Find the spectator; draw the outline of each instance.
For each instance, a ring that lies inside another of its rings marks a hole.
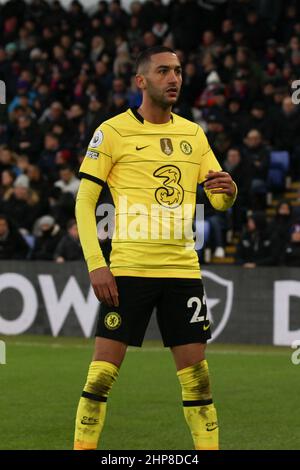
[[[54,258],[57,263],[62,263],[66,261],[73,261],[80,260],[84,259],[78,233],[77,224],[75,220],[70,220],[67,225],[67,234],[64,236],[62,238],[58,244],[55,253]]]
[[[57,171],[56,158],[57,154],[60,149],[60,139],[56,134],[52,133],[46,133],[44,141],[44,148],[42,152],[38,161],[38,165],[43,173],[47,174],[52,180],[56,177]]]
[[[265,141],[270,141],[271,133],[271,128],[272,124],[269,118],[266,114],[266,108],[262,102],[254,102],[251,108],[249,117],[245,121],[245,133],[248,133],[251,129],[255,129],[259,131],[262,136],[263,136]]]
[[[13,227],[6,215],[0,214],[0,260],[15,259],[26,259],[29,249],[29,248],[26,242],[22,236],[17,229]]]
[[[299,221],[293,225],[290,234],[290,238],[285,251],[285,263],[287,266],[300,267],[300,221]]]
[[[49,185],[47,178],[42,174],[40,168],[36,165],[29,165],[27,171],[27,175],[29,179],[29,183],[32,190],[37,193],[40,201],[41,213],[44,214],[49,212],[49,202],[48,200],[50,192]]]
[[[35,227],[35,231],[38,235],[37,234],[35,245],[32,254],[32,260],[53,260],[55,251],[59,243],[63,236],[63,232],[60,228],[55,222],[55,220],[51,215],[46,215],[37,220]]]
[[[226,115],[226,122],[228,122],[229,130],[232,140],[235,145],[242,145],[244,136],[245,123],[246,119],[245,113],[242,109],[240,100],[237,98],[232,98],[228,103],[228,107]]]
[[[287,246],[290,239],[291,229],[293,221],[293,216],[292,207],[288,201],[283,200],[279,202],[279,203],[276,209],[276,215],[270,227],[270,231],[272,243],[273,263],[275,265],[280,265],[284,264],[285,260],[285,251]]]
[[[9,170],[13,171],[17,174],[18,173],[16,165],[16,154],[10,149],[6,147],[2,147],[1,149],[0,147],[0,173],[1,173],[5,170]]]
[[[263,209],[265,205],[265,195],[267,190],[266,186],[266,182],[269,163],[269,152],[263,142],[261,133],[257,129],[252,129],[247,134],[244,140],[244,144],[243,153],[249,169],[251,181],[251,186],[250,188],[252,200],[251,207],[257,209]]]
[[[237,250],[237,262],[247,268],[254,268],[257,266],[264,266],[271,265],[273,260],[271,249],[271,239],[266,227],[265,213],[261,212],[256,212],[248,216],[247,223]]]
[[[107,113],[102,102],[96,97],[91,96],[88,107],[88,111],[85,114],[84,118],[84,122],[86,127],[85,131],[86,133],[87,139],[85,143],[87,147],[95,128],[101,124],[101,123],[107,119]]]
[[[272,135],[271,137],[275,147],[280,150],[287,150],[291,153],[292,161],[291,173],[294,179],[298,178],[300,174],[300,137],[299,133],[300,123],[300,111],[297,105],[293,103],[291,97],[285,97],[282,103],[282,108],[278,114],[273,118]]]
[[[30,164],[28,155],[24,154],[20,154],[22,155],[17,155],[16,160],[16,167],[15,171],[18,176],[24,174],[26,174],[28,170],[28,168]]]
[[[22,228],[30,231],[36,218],[40,215],[40,210],[39,197],[29,186],[29,181],[27,175],[19,175],[14,182],[14,188],[12,194],[5,200],[0,201],[0,211],[6,215],[9,216],[12,221],[18,228]]]
[[[75,197],[77,193],[79,187],[80,181],[75,175],[73,170],[72,170],[70,166],[66,165],[65,165],[60,168],[59,173],[60,178],[59,180],[55,182],[54,186],[59,189],[64,193],[70,193]]]
[[[300,116],[299,110],[290,97],[285,97],[282,103],[282,108],[277,116],[275,116],[273,126],[273,136],[274,145],[279,149],[292,149],[292,146],[299,142],[297,130],[299,128]]]
[[[230,174],[236,183],[239,189],[236,202],[232,208],[231,213],[231,229],[236,233],[241,232],[242,226],[245,220],[247,208],[249,207],[249,194],[251,182],[248,162],[242,159],[240,149],[236,147],[231,147],[228,151],[223,166],[224,170],[230,173]]]
[[[66,126],[66,117],[64,111],[64,109],[61,103],[57,101],[55,101],[46,109],[39,120],[39,124],[43,127],[42,128],[43,133],[50,132],[53,128],[55,124],[59,124],[60,126],[61,124],[64,129]]]
[[[228,133],[225,129],[225,123],[223,118],[220,114],[210,114],[208,118],[208,125],[207,138],[211,146],[214,151],[218,156],[220,163],[222,163],[225,157],[227,151],[230,146],[231,142],[230,137]]]
[[[103,55],[107,52],[105,48],[105,42],[102,36],[94,36],[92,40],[91,45],[90,59],[94,64],[98,61],[102,59]]]
[[[4,170],[1,174],[0,199],[6,200],[10,197],[13,192],[13,185],[16,178],[16,177],[15,173],[11,170],[7,169],[9,170]]]

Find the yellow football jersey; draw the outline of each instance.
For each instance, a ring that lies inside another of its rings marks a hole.
[[[110,269],[115,276],[173,277],[184,278],[201,278],[197,254],[194,249],[192,226],[195,208],[197,183],[203,183],[209,170],[219,171],[221,168],[210,147],[203,131],[198,125],[172,113],[170,121],[164,124],[154,124],[146,121],[134,110],[130,109],[106,121],[97,128],[90,143],[79,173],[81,178],[86,178],[102,185],[107,182],[115,204],[115,224],[112,248]],[[225,210],[233,204],[234,199],[222,194],[211,194],[207,191],[208,198],[216,209]]]

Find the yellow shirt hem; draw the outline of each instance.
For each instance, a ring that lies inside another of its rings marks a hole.
[[[158,269],[132,269],[116,268],[110,267],[111,271],[114,276],[124,276],[143,277],[166,278],[176,278],[197,279],[201,279],[201,273],[199,269],[195,270],[179,269],[168,270]]]

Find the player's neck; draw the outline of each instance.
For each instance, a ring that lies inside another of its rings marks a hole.
[[[138,110],[138,113],[147,121],[154,124],[164,124],[169,122],[171,118],[171,105],[169,108],[165,109],[159,107],[154,104],[146,104],[142,103]]]

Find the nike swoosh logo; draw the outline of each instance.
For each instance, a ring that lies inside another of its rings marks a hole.
[[[210,432],[218,428],[218,426],[213,427],[215,428],[207,429],[207,432]]]
[[[207,326],[203,325],[203,329],[204,331],[208,330],[209,326],[210,328],[210,322]]]
[[[138,151],[150,146],[151,145],[145,145],[147,146],[140,147],[136,146],[136,150]]]

